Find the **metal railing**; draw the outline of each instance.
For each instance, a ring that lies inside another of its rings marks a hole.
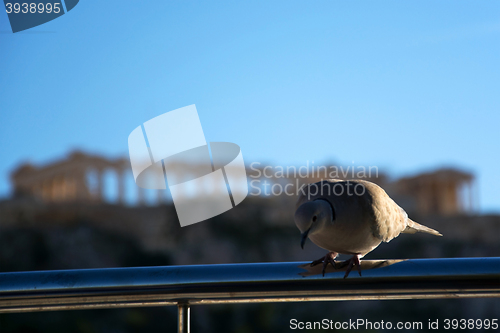
[[[292,262],[178,266],[45,271],[0,273],[0,313],[58,310],[177,305],[179,310],[179,332],[189,332],[190,305],[197,304],[275,302],[392,299],[408,299],[500,297],[500,257],[492,258],[419,259],[401,260],[362,260],[362,278],[354,269],[347,279],[343,279],[345,269],[334,270],[330,265],[324,278],[321,273],[322,265],[311,267],[308,262]]]

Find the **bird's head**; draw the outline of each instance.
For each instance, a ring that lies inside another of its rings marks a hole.
[[[335,212],[330,202],[325,199],[316,199],[316,200],[304,203],[297,210],[294,217],[296,225],[302,234],[301,243],[301,247],[303,248],[308,235],[311,235],[320,230],[325,226],[332,223],[335,217]]]

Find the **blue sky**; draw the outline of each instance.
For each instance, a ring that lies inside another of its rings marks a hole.
[[[443,166],[455,166],[477,174],[481,212],[500,212],[500,148],[500,2],[488,1],[238,1],[152,1],[82,0],[72,11],[55,20],[24,32],[12,34],[5,11],[0,12],[0,196],[9,195],[8,173],[22,161],[45,163],[63,156],[73,148],[114,156],[127,155],[127,137],[136,126],[162,113],[196,103],[207,141],[229,141],[240,145],[246,163],[257,161],[285,165],[301,165],[307,162],[375,165],[395,176],[409,175]]]

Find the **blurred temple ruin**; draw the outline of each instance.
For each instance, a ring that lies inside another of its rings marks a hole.
[[[18,197],[23,196],[28,196],[41,199],[45,202],[72,202],[70,201],[83,202],[102,201],[103,185],[103,175],[104,171],[111,169],[118,175],[118,183],[119,202],[123,203],[124,187],[124,173],[130,166],[128,159],[120,159],[112,160],[98,156],[86,154],[81,152],[72,152],[67,159],[60,161],[41,167],[36,167],[28,163],[20,166],[11,174],[11,178],[14,191],[14,196]],[[95,185],[95,189],[89,184],[89,180],[94,175]]]
[[[416,176],[399,179],[394,185],[394,194],[399,200],[400,204],[404,205],[407,210],[416,211],[422,215],[452,215],[462,213],[472,212],[475,208],[474,189],[474,178],[472,174],[453,169],[441,169],[436,171],[422,174]]]
[[[112,202],[121,205],[126,204],[125,193],[135,192],[135,197],[127,204],[138,205],[144,204],[145,190],[134,185],[129,160],[125,158],[111,159],[76,151],[63,160],[39,167],[24,163],[11,173],[11,177],[14,197],[31,197],[47,203],[102,203],[107,201],[104,194],[112,185],[117,196]],[[376,170],[376,173],[365,173],[360,177],[358,173],[340,174],[340,178],[362,178],[380,184],[406,211],[422,215],[451,215],[472,213],[477,205],[474,195],[474,178],[472,174],[454,169],[441,169],[436,171],[392,181],[383,173]],[[257,165],[247,169],[250,194],[273,197],[282,196],[281,202],[289,204],[296,196],[286,196],[274,190],[273,185],[280,185],[280,189],[286,188],[288,193],[296,193],[302,184],[311,183],[330,178],[332,174],[326,167],[307,168],[303,170],[293,167],[281,168]],[[155,191],[156,200],[149,201],[153,204],[160,204],[168,200],[167,196],[159,191]],[[201,172],[194,170],[197,166],[179,165],[178,169],[184,171],[190,167],[195,174]],[[105,175],[114,174],[115,182],[111,185],[105,181]]]

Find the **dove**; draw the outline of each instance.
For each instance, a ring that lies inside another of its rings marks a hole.
[[[348,266],[344,277],[345,279],[355,265],[361,277],[360,259],[384,242],[389,242],[401,233],[410,233],[423,232],[438,236],[442,236],[439,232],[411,220],[405,211],[394,202],[382,188],[371,182],[363,180],[323,180],[322,181],[304,186],[300,189],[294,217],[295,223],[302,235],[301,242],[302,249],[308,238],[318,246],[329,251],[325,256],[312,262],[311,266],[323,263],[323,277],[328,263],[337,268],[335,258],[340,254],[352,255],[352,258],[340,263],[338,268]]]

